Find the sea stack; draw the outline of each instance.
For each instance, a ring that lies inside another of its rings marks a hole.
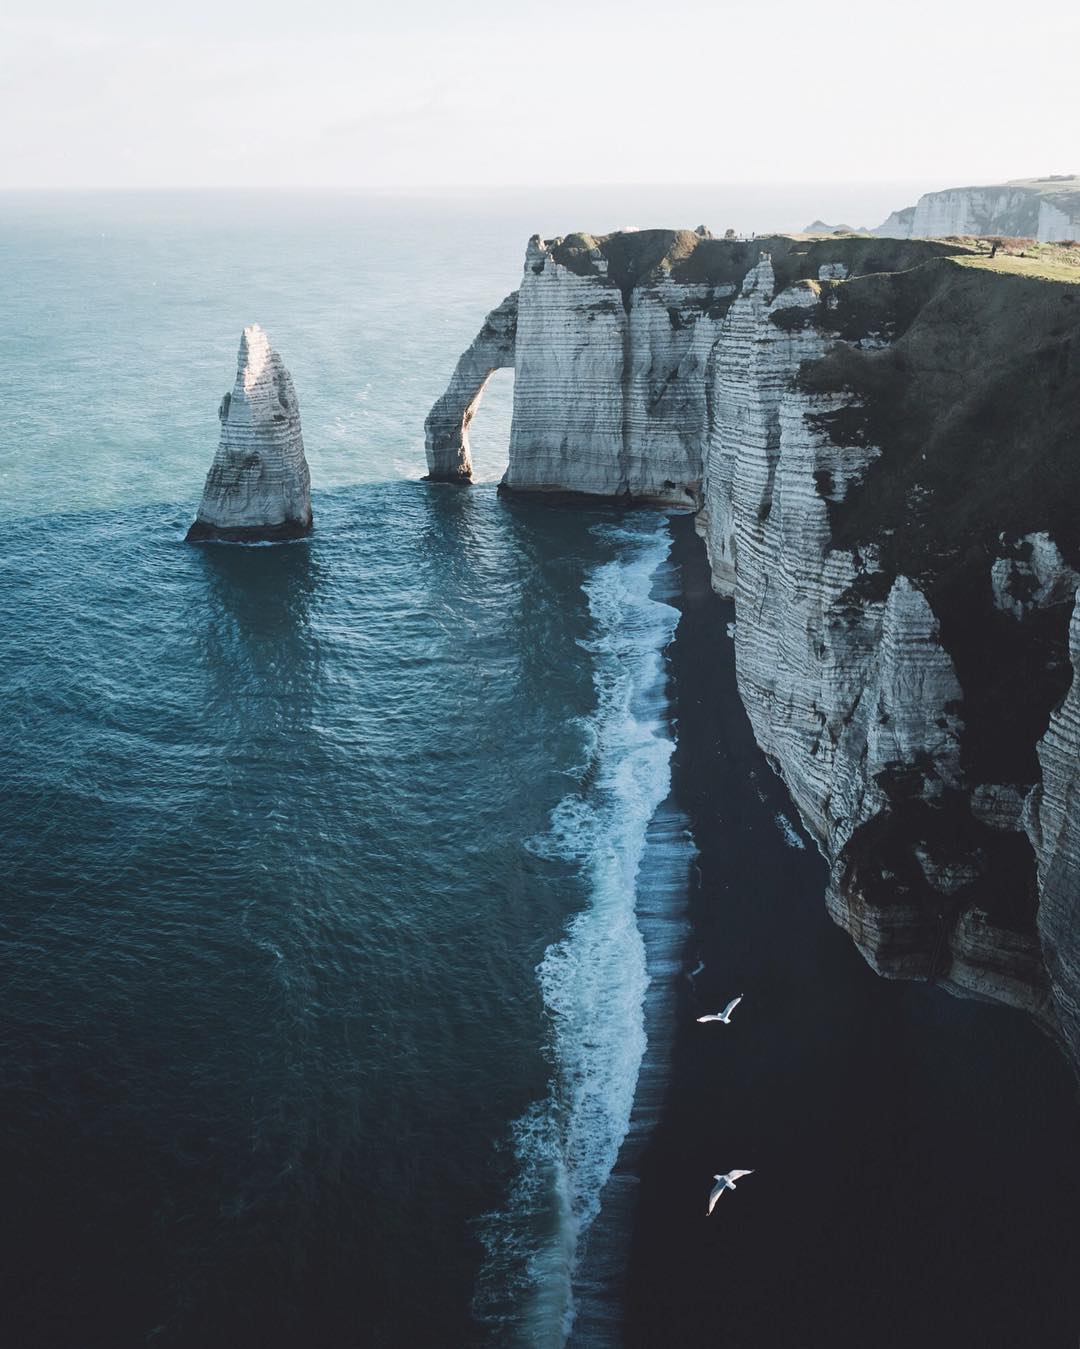
[[[299,538],[311,531],[310,475],[304,452],[298,404],[291,377],[260,325],[245,327],[240,342],[236,379],[232,392],[224,395],[219,410],[221,433],[217,452],[208,474],[196,520],[188,531],[187,541],[275,541]]]

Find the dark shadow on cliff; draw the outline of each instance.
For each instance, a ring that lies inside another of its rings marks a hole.
[[[798,851],[783,842],[774,817],[795,811],[755,744],[735,686],[733,646],[724,634],[734,608],[711,593],[706,562],[689,520],[675,520],[675,559],[683,571],[683,616],[673,651],[679,735],[674,767],[675,795],[691,818],[700,856],[700,884],[691,899],[695,933],[686,961],[705,968],[681,995],[671,1101],[642,1163],[640,1199],[628,1285],[627,1344],[637,1347],[716,1344],[728,1349],[908,1349],[915,1344],[1072,1349],[1080,1321],[1075,1214],[1080,1192],[1075,1106],[1069,1069],[1047,1039],[1021,1014],[951,997],[934,987],[879,980],[824,911],[825,865],[810,846]],[[706,1218],[711,1175],[738,1167],[756,1170]],[[746,996],[730,1027],[698,1026],[693,1018],[740,992]]]

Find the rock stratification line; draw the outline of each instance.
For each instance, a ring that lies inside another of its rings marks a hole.
[[[244,328],[240,344],[236,380],[232,391],[224,395],[219,410],[221,430],[218,448],[207,477],[197,517],[187,534],[188,541],[275,541],[299,538],[312,529],[309,471],[304,452],[298,403],[290,374],[258,324]]]
[[[1080,176],[1070,174],[1012,181],[1004,184],[956,188],[923,194],[914,205],[894,212],[872,232],[878,235],[899,238],[967,235],[1032,237],[1041,242],[1080,241]]]
[[[432,409],[425,422],[425,442],[428,470],[427,481],[468,483],[472,477],[472,465],[468,433],[469,426],[479,406],[487,383],[497,370],[515,366],[515,342],[518,308],[518,294],[514,291],[489,313],[475,339],[459,359],[448,388]]]
[[[1073,675],[1068,695],[1051,716],[1049,728],[1037,748],[1042,778],[1028,800],[1027,827],[1036,855],[1040,892],[1038,926],[1059,1012],[1068,1041],[1080,1046],[1080,752],[1080,599],[1077,595],[1070,626],[1070,646]]]
[[[944,242],[874,238],[715,240],[703,232],[659,230],[530,241],[516,307],[514,412],[506,490],[699,508],[697,524],[707,546],[715,589],[734,599],[737,684],[755,733],[829,865],[827,908],[881,975],[936,980],[952,991],[1021,1007],[1067,1044],[1080,1067],[1080,826],[1074,821],[1080,718],[1069,658],[1068,617],[1080,574],[1080,405],[1070,394],[1080,379],[1080,284],[996,271],[975,248]]]

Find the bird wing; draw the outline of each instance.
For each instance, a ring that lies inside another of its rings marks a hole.
[[[727,1187],[726,1183],[721,1181],[714,1186],[709,1196],[708,1209],[708,1214],[710,1216],[719,1198]]]
[[[723,1012],[723,1016],[725,1017],[729,1016],[742,1000],[743,995],[738,995],[728,1003]]]
[[[696,1018],[697,1022],[702,1023],[714,1021],[720,1019],[719,1014],[708,1014]]]
[[[753,1170],[734,1170],[728,1173],[729,1180],[735,1180],[753,1173]]]

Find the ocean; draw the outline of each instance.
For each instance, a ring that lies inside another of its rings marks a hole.
[[[0,367],[6,417],[0,452],[0,692],[4,699],[0,925],[3,1250],[0,1344],[17,1346],[547,1346],[621,1344],[640,1159],[664,1110],[676,1018],[689,986],[694,869],[704,841],[671,784],[680,721],[670,659],[681,615],[673,524],[660,513],[558,508],[497,496],[509,432],[512,374],[495,376],[472,430],[477,482],[469,489],[424,484],[423,418],[488,310],[516,286],[527,235],[655,223],[788,230],[834,208],[875,220],[914,195],[909,185],[843,190],[802,185],[789,190],[615,189],[449,198],[265,194],[3,195]],[[295,380],[315,493],[312,538],[275,547],[184,544],[217,439],[217,403],[232,381],[241,328],[265,327]],[[765,850],[786,859],[800,834],[770,797]]]

